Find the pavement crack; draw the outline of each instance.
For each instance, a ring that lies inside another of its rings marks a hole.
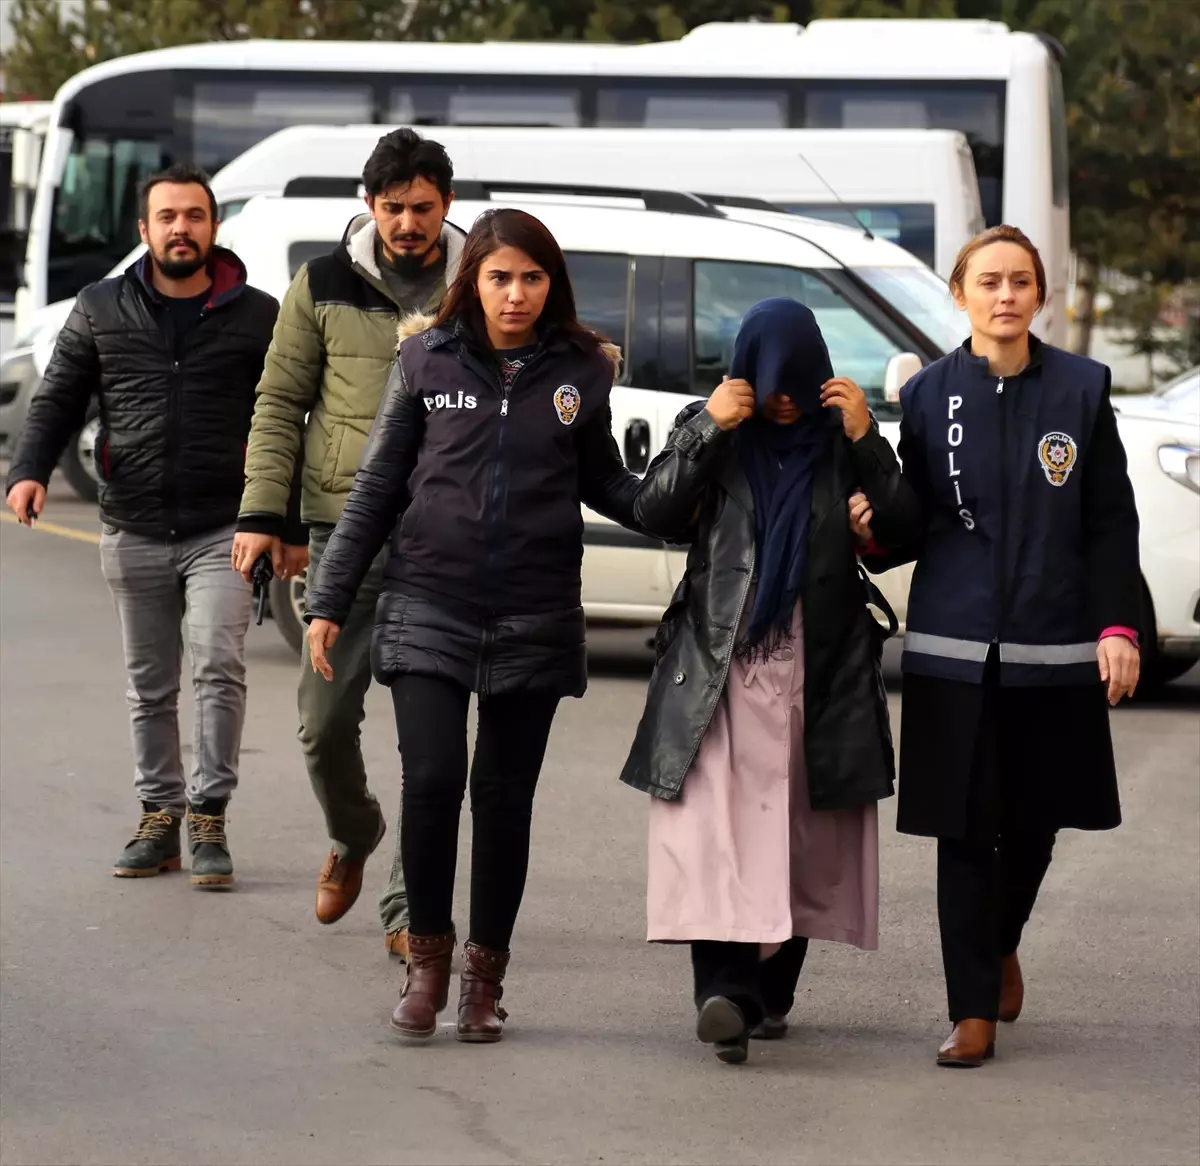
[[[527,1157],[489,1128],[490,1119],[486,1105],[483,1101],[466,1098],[456,1091],[442,1086],[425,1084],[416,1086],[419,1091],[428,1092],[452,1104],[459,1112],[461,1121],[466,1134],[481,1146],[503,1155],[509,1162],[518,1163],[525,1162]]]

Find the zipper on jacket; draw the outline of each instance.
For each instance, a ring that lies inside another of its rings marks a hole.
[[[1008,602],[1007,591],[1008,583],[1007,560],[1008,516],[1008,502],[1006,492],[1007,444],[1007,411],[1003,398],[1000,402],[1000,452],[998,477],[1000,516],[1000,534],[997,552],[998,576],[998,609],[995,634],[993,642],[999,644],[1003,634]],[[996,394],[1003,394],[1005,377],[999,377]]]
[[[491,580],[493,576],[496,545],[500,534],[502,504],[507,490],[507,467],[504,460],[505,437],[510,396],[520,378],[528,368],[539,360],[543,354],[540,350],[533,354],[516,373],[506,387],[502,375],[497,369],[496,382],[501,394],[500,423],[498,427],[496,449],[485,536],[486,555],[485,579]]]

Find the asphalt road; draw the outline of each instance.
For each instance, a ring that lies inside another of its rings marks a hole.
[[[295,743],[295,662],[271,626],[250,633],[250,704],[241,783],[229,827],[240,882],[232,894],[197,893],[180,874],[129,883],[108,874],[136,819],[118,631],[93,544],[95,515],[57,488],[42,532],[0,523],[0,1161],[19,1163],[1200,1163],[1200,678],[1195,671],[1158,700],[1122,709],[1113,717],[1127,822],[1109,835],[1065,834],[1022,951],[1028,986],[1025,1016],[1001,1033],[997,1060],[977,1072],[939,1071],[932,1057],[947,1028],[935,921],[933,844],[895,835],[892,803],[882,812],[882,950],[873,954],[814,944],[788,1041],[754,1049],[747,1067],[722,1067],[693,1039],[686,951],[643,943],[645,800],[615,780],[641,707],[647,671],[637,636],[601,633],[588,697],[565,703],[555,728],[537,806],[531,875],[505,998],[511,1017],[502,1045],[460,1046],[445,1032],[425,1048],[396,1044],[385,1026],[403,974],[383,952],[373,899],[385,883],[393,833],[368,869],[364,899],[339,926],[319,927],[312,916],[313,883],[327,846]],[[398,803],[399,777],[388,700],[373,690],[364,742],[374,787],[391,814]],[[1047,755],[1048,772],[1072,759]]]

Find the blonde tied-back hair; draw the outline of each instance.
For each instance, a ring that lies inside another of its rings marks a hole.
[[[1024,232],[1015,226],[1002,224],[991,228],[974,237],[961,248],[948,281],[951,291],[960,296],[964,290],[966,273],[969,261],[976,252],[994,243],[1004,242],[1018,245],[1028,253],[1032,261],[1038,295],[1037,306],[1039,310],[1044,306],[1047,298],[1047,282],[1044,265],[1038,250]]]

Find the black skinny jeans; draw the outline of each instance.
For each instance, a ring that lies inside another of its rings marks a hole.
[[[523,895],[528,864],[533,799],[559,697],[524,691],[481,699],[475,752],[470,771],[472,826],[470,940],[493,951],[507,951]],[[410,932],[416,936],[438,935],[451,931],[460,811],[468,780],[467,739],[468,690],[448,680],[403,675],[391,686],[403,772],[401,850],[410,914]]]

